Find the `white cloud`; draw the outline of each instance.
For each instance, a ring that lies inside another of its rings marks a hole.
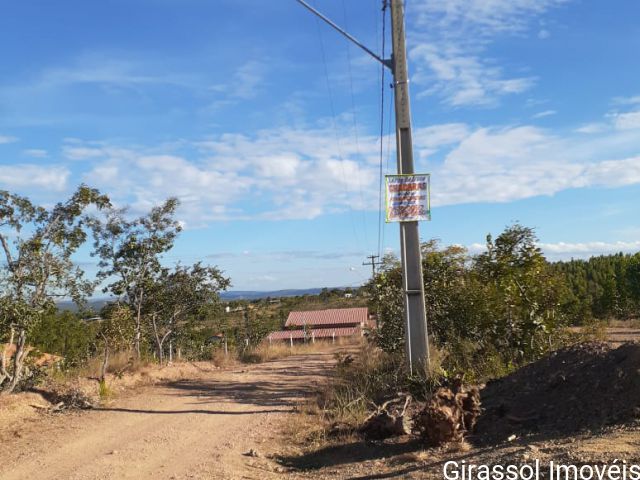
[[[633,95],[635,96],[621,97],[615,97],[612,102],[615,105],[640,105],[640,95]]]
[[[590,134],[599,133],[604,131],[609,127],[604,123],[590,123],[583,125],[575,130],[576,132],[586,134]]]
[[[568,1],[566,0],[424,0],[416,3],[410,7],[419,14],[418,24],[426,25],[435,24],[442,28],[451,28],[462,25],[466,31],[459,34],[464,34],[470,31],[481,37],[489,37],[504,33],[515,34],[523,32],[527,27],[531,19],[537,15],[541,15],[550,9]]]
[[[574,130],[579,133],[590,134],[602,133],[611,130],[627,131],[640,129],[640,110],[631,110],[626,112],[612,111],[606,114],[603,121],[588,123]],[[624,98],[619,97],[613,100],[613,103],[620,105],[633,105],[636,97]],[[640,103],[640,97],[638,97],[638,103]]]
[[[449,123],[413,129],[413,142],[415,154],[422,160],[428,159],[431,155],[444,147],[450,146],[458,143],[469,135],[469,128],[466,124],[458,123]]]
[[[419,148],[436,149],[445,146],[458,143],[468,136],[470,130],[469,126],[463,123],[449,123],[417,128],[413,130],[413,139],[415,147]]]
[[[171,195],[182,199],[181,219],[191,227],[216,220],[239,219],[309,219],[325,214],[347,211],[376,210],[378,205],[378,138],[361,134],[357,146],[347,119],[337,133],[321,121],[318,127],[305,129],[275,128],[258,131],[254,135],[222,134],[195,142],[182,141],[155,147],[123,147],[105,142],[66,141],[64,153],[71,159],[85,159],[83,163],[74,163],[74,169],[86,172],[80,179],[112,195],[118,204],[131,204],[136,212],[146,210]],[[598,133],[569,133],[565,135],[532,125],[479,127],[463,123],[449,123],[418,128],[414,132],[416,170],[432,172],[433,206],[486,202],[507,202],[542,195],[551,195],[567,189],[590,187],[612,188],[640,183],[640,146],[634,131],[615,129],[611,123]]]
[[[417,84],[433,84],[434,86],[422,92],[422,96],[436,93],[443,96],[446,102],[453,106],[474,105],[485,105],[494,103],[496,98],[507,94],[520,93],[531,87],[535,80],[531,77],[519,77],[505,79],[501,68],[489,65],[478,56],[464,54],[459,47],[451,46],[421,44],[411,50],[412,59],[417,63],[417,70],[413,78]]]
[[[589,256],[601,254],[608,254],[621,252],[630,253],[640,251],[640,241],[633,241],[627,242],[623,241],[609,242],[591,241],[593,242],[575,243],[567,243],[563,242],[553,243],[540,243],[539,246],[545,253],[556,255],[563,254],[574,254],[580,256]]]
[[[44,158],[48,157],[48,153],[46,150],[42,149],[27,149],[22,151],[23,155],[35,158]]]
[[[136,211],[146,210],[171,195],[181,198],[183,219],[191,226],[214,220],[260,218],[276,220],[313,218],[324,213],[348,210],[374,209],[377,202],[377,169],[376,164],[377,142],[374,137],[360,137],[357,148],[348,130],[344,130],[336,143],[333,129],[292,130],[286,128],[260,131],[254,136],[226,134],[193,144],[186,151],[167,153],[172,149],[152,149],[89,145],[90,154],[82,155],[93,167],[85,174],[84,181],[114,195],[119,203],[130,203]],[[77,144],[73,147],[84,154],[84,145]]]
[[[4,135],[0,135],[0,144],[5,144],[17,142],[18,140],[16,137]]]
[[[573,139],[557,137],[543,129],[531,126],[499,128],[477,128],[445,155],[444,163],[432,169],[433,183],[433,202],[435,206],[479,202],[506,202],[541,195],[551,195],[566,189],[598,186],[603,187],[615,187],[640,183],[640,155],[616,158],[607,158],[610,143],[621,145],[622,140],[611,136],[597,137],[577,143]]]
[[[260,88],[264,86],[264,78],[266,67],[264,63],[256,61],[249,61],[243,65],[236,71],[232,88],[232,95],[244,99],[250,99],[256,96]]]
[[[0,187],[12,189],[37,188],[46,190],[59,191],[65,190],[71,172],[64,167],[56,166],[43,166],[28,164],[19,164],[15,165],[4,165],[0,171]]]
[[[550,33],[549,31],[545,29],[541,29],[538,33],[538,38],[543,40],[549,38],[551,34]]]
[[[546,110],[536,113],[531,117],[535,119],[542,118],[549,116],[552,116],[558,113],[554,110]]]
[[[233,203],[246,193],[253,180],[247,177],[240,177],[233,172],[221,172],[202,164],[174,155],[161,155],[149,154],[143,150],[104,148],[104,159],[98,160],[92,169],[85,174],[85,181],[109,193],[119,204],[131,204],[134,213],[146,211],[171,196],[177,196],[182,203],[180,220],[191,226],[214,220],[227,218],[234,212],[239,213],[239,219],[246,215]]]
[[[99,148],[76,146],[64,146],[63,149],[63,155],[67,158],[73,160],[85,160],[94,158],[98,158],[104,155],[103,149]]]
[[[597,185],[609,187],[615,187],[635,184],[640,183],[640,156],[619,160],[609,160],[587,165],[584,171],[584,181],[586,185]]]
[[[640,129],[640,109],[639,111],[635,111],[623,113],[618,113],[612,114],[612,117],[615,128],[623,130]]]
[[[59,66],[43,70],[39,77],[28,87],[34,89],[47,89],[62,88],[82,84],[91,84],[109,88],[124,89],[135,89],[140,86],[157,85],[169,85],[187,88],[192,88],[198,84],[198,79],[183,73],[175,73],[167,70],[165,64],[162,73],[156,73],[161,71],[150,59],[142,57],[136,58],[132,56],[122,57],[114,57],[110,55],[97,52],[76,58],[73,62],[63,66]]]
[[[409,51],[417,69],[413,79],[417,87],[422,87],[421,95],[439,95],[445,103],[455,106],[495,104],[501,96],[521,93],[531,88],[536,80],[531,76],[509,75],[504,68],[496,65],[496,61],[486,56],[487,46],[499,36],[524,34],[534,19],[567,0],[422,0],[411,3],[409,7],[410,15],[416,19],[409,29]],[[548,38],[548,31],[542,30],[537,34],[541,38]]]
[[[597,255],[602,255],[613,254],[621,252],[626,253],[634,253],[640,251],[640,241],[618,241],[612,242],[593,241],[576,243],[566,242],[554,242],[556,243],[540,242],[536,245],[541,249],[547,258],[551,260],[566,260],[572,258],[586,258]],[[478,243],[473,243],[467,247],[470,254],[475,255],[486,251],[486,245]]]
[[[474,243],[466,247],[468,252],[472,255],[476,255],[482,253],[486,251],[486,245],[484,244],[478,243]]]
[[[264,86],[264,80],[267,70],[267,65],[263,62],[254,60],[250,60],[239,67],[232,76],[230,82],[226,84],[218,84],[210,86],[209,90],[217,92],[224,93],[226,100],[220,100],[216,101],[214,106],[219,106],[234,103],[234,99],[248,100],[256,97]]]

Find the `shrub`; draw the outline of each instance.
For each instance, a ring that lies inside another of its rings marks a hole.
[[[563,278],[552,269],[536,245],[537,240],[533,230],[516,224],[508,228],[495,239],[488,235],[486,252],[470,258],[463,247],[455,246],[440,248],[435,240],[422,245],[423,276],[427,317],[430,336],[435,346],[446,353],[442,366],[446,375],[465,374],[468,378],[481,379],[503,375],[516,366],[535,360],[562,342],[562,332],[567,320],[565,309],[568,290]],[[400,354],[404,349],[404,323],[401,267],[395,262],[385,259],[382,271],[368,287],[373,298],[372,309],[378,313],[381,326],[373,335],[377,343],[385,352]]]

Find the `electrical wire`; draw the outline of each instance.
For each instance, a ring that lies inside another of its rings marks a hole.
[[[354,92],[353,81],[351,55],[350,51],[351,47],[349,42],[347,42],[347,48],[348,72],[350,89],[351,105],[356,151],[356,170],[357,180],[361,204],[362,223],[365,245],[368,249],[369,245],[366,218],[364,209],[366,204],[364,198],[360,168],[360,161],[361,157],[359,141],[358,126]],[[345,0],[342,0],[344,26],[348,31],[348,25],[347,12]]]
[[[325,49],[320,24],[320,20],[316,17],[317,30],[320,42],[321,56],[322,58],[331,113],[332,117],[332,125],[336,141],[337,151],[343,179],[343,187],[344,187],[347,199],[347,203],[350,213],[350,219],[357,248],[361,250],[361,243],[357,233],[354,218],[354,212],[348,200],[350,192],[347,186],[346,174],[344,168],[344,159],[342,152],[340,139],[337,128],[336,115],[327,63]]]

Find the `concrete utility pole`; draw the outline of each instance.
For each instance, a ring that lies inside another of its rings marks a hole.
[[[372,279],[375,279],[376,273],[376,266],[380,265],[383,263],[381,262],[377,262],[374,260],[380,257],[377,255],[370,255],[366,257],[370,259],[370,262],[363,262],[363,266],[371,265],[372,269]]]
[[[418,221],[400,222],[400,240],[403,271],[403,285],[405,297],[406,352],[410,371],[423,372],[429,359],[429,350],[425,302]],[[404,9],[403,0],[391,0],[391,18],[393,55],[392,55],[395,97],[397,164],[399,174],[414,174],[414,169],[411,124],[409,86],[406,52]]]
[[[305,0],[295,0],[392,71],[394,78],[396,125],[396,138],[398,174],[414,174],[409,91],[405,38],[404,0],[383,0],[383,8],[391,7],[391,17],[393,52],[392,59],[381,58],[348,33],[308,4]],[[406,352],[409,369],[413,372],[423,373],[429,361],[429,350],[421,256],[418,221],[400,222],[401,257],[403,272],[403,287],[405,298],[405,310]]]

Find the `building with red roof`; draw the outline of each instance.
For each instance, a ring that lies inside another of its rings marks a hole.
[[[365,306],[364,308],[353,308],[331,309],[312,311],[291,311],[285,324],[285,330],[273,332],[266,338],[270,342],[275,341],[314,341],[318,339],[332,339],[348,337],[361,337],[364,333],[364,329],[371,326],[368,310]]]

